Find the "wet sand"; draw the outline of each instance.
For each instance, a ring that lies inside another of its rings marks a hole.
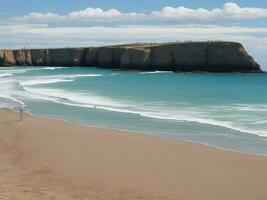
[[[23,120],[19,122],[19,114],[5,109],[0,109],[0,200],[77,200],[97,199],[114,200],[142,199],[209,200],[249,200],[253,199],[262,200],[267,200],[267,157],[250,155],[217,149],[203,145],[189,143],[132,133],[101,128],[92,128],[50,119],[46,119],[25,115]]]

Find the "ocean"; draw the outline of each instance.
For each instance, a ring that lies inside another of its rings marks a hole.
[[[0,67],[0,107],[18,110],[22,106],[31,114],[44,117],[54,118],[87,125],[132,131],[142,134],[148,134],[161,137],[205,144],[219,148],[267,156],[267,74],[238,74],[183,73],[163,72],[116,71],[109,69],[78,67],[14,67],[4,68]]]

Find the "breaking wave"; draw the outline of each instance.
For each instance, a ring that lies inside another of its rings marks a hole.
[[[49,70],[54,70],[68,68],[66,67],[45,67],[40,69]]]
[[[170,73],[174,73],[171,71],[149,71],[147,72],[141,72],[138,74],[161,74]]]
[[[241,127],[234,122],[226,121],[221,121],[214,119],[210,116],[198,117],[194,117],[195,113],[202,112],[196,109],[194,113],[187,110],[179,110],[179,113],[172,111],[177,109],[177,108],[165,110],[162,110],[162,108],[156,107],[149,107],[142,106],[132,102],[122,102],[118,100],[114,100],[106,97],[100,96],[93,94],[86,94],[56,89],[38,88],[24,87],[25,90],[36,95],[31,97],[38,98],[40,99],[52,101],[56,103],[72,106],[100,109],[109,111],[125,113],[134,114],[145,117],[158,119],[165,120],[177,121],[182,122],[192,122],[220,127],[225,128],[244,133],[257,135],[262,136],[267,136],[267,130],[258,130],[247,128]]]
[[[44,78],[44,80],[40,79],[33,79],[35,80],[25,81],[20,82],[20,85],[23,86],[29,86],[36,85],[49,84],[53,83],[66,82],[71,82],[75,80],[69,79],[49,79],[45,80]]]
[[[4,74],[0,74],[0,78],[13,76],[13,74],[9,73],[2,73]]]
[[[95,77],[102,76],[102,74],[78,74],[74,75],[63,75],[47,76],[35,77],[35,79],[31,80],[21,81],[18,83],[22,86],[31,86],[36,85],[49,84],[53,83],[68,82],[73,82],[75,78],[84,77]]]

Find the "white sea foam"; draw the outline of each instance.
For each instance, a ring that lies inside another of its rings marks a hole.
[[[35,80],[24,81],[20,82],[20,85],[25,86],[39,85],[46,84],[56,83],[63,82],[71,82],[75,80],[69,79],[33,79]]]
[[[114,73],[110,74],[110,76],[115,76],[121,74],[119,73]]]
[[[66,75],[64,76],[70,78],[83,77],[99,77],[104,75],[102,74],[76,74],[72,75]]]
[[[43,76],[35,77],[35,79],[31,80],[21,81],[18,83],[22,86],[29,86],[38,85],[47,84],[63,82],[73,82],[75,78],[84,77],[95,77],[102,76],[102,74],[75,74],[73,75],[57,75]]]
[[[15,102],[20,104],[21,105],[25,105],[24,102],[11,96],[7,96],[7,98]]]
[[[200,111],[191,112],[187,110],[179,110],[179,114],[173,110],[162,110],[159,108],[153,107],[147,108],[133,103],[116,101],[102,96],[98,96],[94,94],[86,94],[66,91],[62,90],[54,89],[37,88],[24,87],[26,91],[40,95],[33,98],[38,98],[51,101],[62,104],[72,106],[101,109],[116,112],[126,113],[139,115],[145,117],[166,120],[170,120],[184,122],[193,122],[202,124],[206,124],[225,128],[240,132],[262,136],[267,136],[267,130],[259,130],[251,128],[246,128],[239,125],[234,122],[226,121],[222,121],[211,118],[208,116],[194,117],[195,113],[197,113]]]
[[[9,73],[2,73],[4,74],[0,74],[0,78],[13,76],[13,74]]]
[[[112,100],[106,97],[97,96],[93,94],[72,92],[58,89],[39,88],[25,87],[24,88],[25,90],[29,92],[41,95],[43,95],[39,98],[43,98],[43,96],[46,96],[51,98],[51,99],[59,101],[59,100],[63,101],[74,102],[78,103],[81,105],[99,106],[101,105],[119,107],[123,106],[123,104],[118,101]]]
[[[169,73],[174,73],[171,71],[150,71],[148,72],[141,72],[138,74],[156,74]]]
[[[260,120],[256,121],[252,124],[259,124],[257,125],[261,124],[265,125],[266,124],[267,126],[267,120]]]
[[[234,107],[233,108],[240,111],[251,111],[262,112],[266,112],[267,110],[267,104],[255,104],[257,105],[249,104],[251,105],[245,104],[234,104]]]
[[[54,70],[66,68],[68,67],[45,67],[40,69],[49,70]]]
[[[24,102],[12,96],[11,94],[7,93],[1,93],[0,96],[2,98],[10,100],[15,103],[21,105],[25,105]]]
[[[100,77],[104,75],[102,74],[97,74],[92,73],[88,74],[67,74],[55,75],[51,75],[45,76],[35,77],[35,79],[43,79],[56,78],[60,78],[62,79],[67,78],[65,79],[69,78],[73,78],[86,77]]]
[[[240,132],[245,133],[257,135],[262,136],[267,136],[267,130],[256,130],[254,129],[241,127],[236,124],[232,122],[220,121],[209,118],[201,118],[190,116],[189,116],[186,114],[185,114],[178,116],[174,116],[158,115],[154,115],[154,113],[143,113],[142,116],[156,118],[160,119],[173,120],[189,122],[194,122],[202,124],[207,124],[211,125],[225,128]]]
[[[22,74],[27,72],[30,71],[38,70],[38,68],[29,68],[25,67],[21,68],[14,68],[10,67],[12,68],[8,67],[9,68],[5,67],[7,68],[2,69],[4,68],[0,69],[0,73],[10,73],[14,75],[17,74]]]

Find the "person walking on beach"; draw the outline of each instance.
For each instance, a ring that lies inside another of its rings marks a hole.
[[[22,121],[23,117],[23,109],[24,108],[20,107],[20,121]]]

